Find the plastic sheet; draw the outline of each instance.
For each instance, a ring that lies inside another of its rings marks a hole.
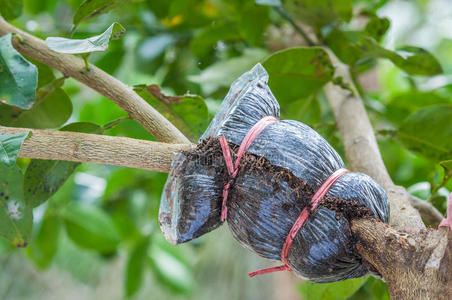
[[[240,171],[229,193],[227,222],[236,240],[245,247],[266,258],[279,260],[284,241],[293,224],[316,190],[336,170],[344,167],[342,159],[326,140],[308,126],[297,121],[283,120],[269,125],[258,135],[248,150],[249,159],[240,164]],[[196,153],[178,153],[173,160],[171,171],[162,196],[159,217],[161,228],[167,239],[174,244],[183,243],[200,236],[220,226],[222,191],[227,176],[224,160],[219,152],[211,149],[219,149],[214,138],[202,143]],[[308,221],[295,238],[288,254],[289,265],[298,276],[314,282],[332,282],[365,275],[368,271],[361,265],[361,258],[354,251],[348,221],[329,208],[321,206],[310,217]],[[216,115],[201,139],[224,135],[232,147],[239,145],[252,126],[265,116],[279,117],[279,105],[267,84],[268,76],[264,68],[259,64],[235,81]],[[329,190],[326,197],[355,201],[370,208],[375,216],[385,222],[389,220],[389,203],[384,190],[370,177],[362,173],[350,172],[340,177]]]

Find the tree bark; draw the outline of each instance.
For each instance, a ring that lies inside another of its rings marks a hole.
[[[365,219],[352,221],[352,229],[357,239],[356,249],[366,261],[370,263],[381,275],[388,284],[388,289],[391,299],[451,299],[452,291],[452,242],[452,233],[445,227],[435,230],[424,230],[414,234],[401,232],[383,223]]]
[[[171,144],[141,140],[122,137],[116,137],[93,134],[47,130],[42,130],[22,128],[13,128],[0,126],[0,134],[12,134],[22,132],[31,132],[31,136],[25,140],[20,150],[19,155],[21,157],[37,159],[58,160],[104,164],[136,168],[168,173],[174,153],[183,150],[188,150],[193,146],[190,144]]]

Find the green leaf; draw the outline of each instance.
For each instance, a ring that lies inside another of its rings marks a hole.
[[[221,87],[229,88],[233,81],[260,61],[267,55],[267,51],[259,48],[247,48],[241,56],[232,58],[227,60],[220,61],[203,70],[199,75],[194,75],[188,76],[188,79],[193,82],[198,83],[202,86],[203,91],[207,94],[211,94]]]
[[[67,125],[66,125],[59,130],[64,131],[75,132],[90,133],[102,133],[102,130],[100,126],[96,124],[88,122],[75,122]]]
[[[427,51],[421,48],[409,46],[402,47],[395,51],[388,50],[381,46],[371,37],[365,35],[361,32],[355,31],[341,31],[337,29],[333,29],[325,38],[326,42],[339,58],[346,63],[352,65],[366,58],[384,58],[388,59],[407,73],[411,75],[436,75],[442,73],[443,71],[441,66],[434,56]]]
[[[452,119],[452,105],[441,105],[439,106],[432,106],[421,109],[409,116],[402,124],[396,134],[397,139],[408,149],[415,153],[437,162],[450,159],[452,156],[452,127],[448,125]]]
[[[96,57],[91,57],[93,60],[96,66],[104,71],[109,74],[114,74],[117,69],[121,66],[125,56],[126,50],[124,44],[124,39],[122,39],[117,42],[111,44],[108,51],[104,53],[98,53],[102,56],[100,58]]]
[[[33,159],[29,164],[25,173],[25,198],[27,205],[28,205],[34,208],[40,205],[49,199],[52,195],[56,193],[60,187],[64,184],[67,179],[74,171],[80,163],[63,161],[43,160]]]
[[[28,243],[32,228],[33,218],[31,209],[25,205],[23,193],[23,175],[17,166],[8,167],[0,162],[0,236],[5,238],[15,246],[20,247],[25,247]]]
[[[33,64],[29,62],[13,48],[11,41],[12,35],[8,34],[0,37],[0,80],[1,84],[0,89],[0,103],[12,105],[25,109],[27,109],[31,107],[35,99],[35,94],[38,78],[37,69]]]
[[[175,292],[183,294],[188,294],[194,289],[195,285],[193,275],[190,269],[182,260],[163,248],[159,247],[160,246],[154,242],[149,253],[149,257],[151,268],[153,272],[161,283],[171,288]]]
[[[389,57],[393,63],[409,74],[414,75],[436,75],[442,73],[443,71],[441,66],[434,56],[424,49],[418,47],[408,46],[404,46],[406,47],[399,48],[397,52],[398,56],[392,55]]]
[[[337,55],[339,59],[347,64],[352,65],[356,64],[358,60],[359,60],[367,56],[365,52],[362,48],[364,47],[360,44],[360,40],[362,36],[362,33],[357,31],[343,31],[335,28],[329,32],[324,38],[326,43],[331,49]]]
[[[444,160],[446,161],[442,161],[439,163],[443,168],[445,172],[445,174],[452,174],[452,160]]]
[[[56,253],[61,229],[61,221],[56,215],[46,214],[35,235],[33,239],[28,248],[28,255],[35,263],[39,268],[44,269],[49,267]]]
[[[365,30],[365,32],[377,41],[380,41],[389,28],[390,27],[390,23],[389,19],[385,17],[381,18],[377,17],[378,16],[373,16],[366,25]]]
[[[191,28],[197,28],[205,26],[211,23],[212,19],[207,16],[206,12],[199,8],[204,7],[203,3],[198,0],[173,0],[168,2],[168,12],[163,21],[164,25],[169,28],[179,28],[185,30]]]
[[[319,29],[326,25],[334,23],[338,21],[343,21],[347,22],[351,20],[353,7],[351,0],[289,0],[284,2],[288,12],[302,22],[313,26],[317,29]]]
[[[369,300],[390,300],[389,298],[387,286],[384,282],[379,279],[374,278],[370,276],[369,277],[365,284],[363,284],[357,292],[353,294],[353,296],[346,298],[349,300],[360,300],[364,299]]]
[[[2,15],[6,20],[10,20],[14,19],[18,17],[22,14],[23,2],[22,0],[0,0],[0,15]]]
[[[8,134],[0,134],[0,163],[4,164],[7,166],[14,166],[16,162],[17,156],[24,141],[29,134],[29,132],[22,132],[24,133]]]
[[[307,282],[300,284],[300,292],[305,300],[341,300],[346,299],[353,295],[368,279],[368,276],[354,279],[345,280],[345,281],[323,284]]]
[[[60,212],[63,219],[68,236],[78,245],[83,248],[94,250],[103,253],[109,253],[115,250],[120,241],[120,237],[114,224],[110,216],[98,207],[85,205],[78,203],[71,203]]]
[[[207,106],[202,97],[188,94],[180,96],[169,96],[162,94],[158,85],[153,84],[149,86],[136,86],[135,91],[169,120],[188,137],[193,141],[195,141],[202,134],[209,124],[209,116]]]
[[[72,114],[72,103],[67,95],[61,87],[64,81],[64,78],[60,78],[52,81],[46,85],[40,88],[37,92],[37,97],[36,101],[30,109],[26,110],[4,104],[0,104],[0,125],[3,125],[13,127],[29,127],[38,129],[53,128],[57,128],[66,122]]]
[[[191,40],[190,45],[190,49],[193,54],[198,57],[204,57],[214,50],[214,48],[218,41],[231,41],[240,39],[240,35],[237,29],[233,24],[227,23],[219,23],[217,22],[203,29],[196,37]]]
[[[433,91],[424,92],[422,91],[410,91],[398,94],[391,98],[386,106],[386,110],[384,116],[395,124],[400,124],[404,119],[417,110],[427,106],[438,104],[450,104],[450,100],[444,97]]]
[[[14,246],[7,240],[3,238],[0,237],[0,257],[5,255],[6,254],[10,253],[15,250]]]
[[[80,22],[93,18],[102,14],[106,13],[121,4],[124,4],[131,1],[129,0],[85,0],[79,7],[76,12],[73,19],[74,29],[78,26]]]
[[[55,80],[56,78],[53,69],[46,65],[40,62],[30,58],[27,58],[30,62],[36,66],[38,71],[38,83],[37,88],[39,89]]]
[[[371,290],[372,294],[375,298],[375,299],[384,300],[390,300],[387,285],[386,283],[379,279],[373,278],[371,278],[373,282],[372,282],[371,286]]]
[[[268,8],[262,6],[258,7],[254,6],[244,8],[240,9],[237,16],[238,29],[243,39],[247,41],[251,46],[259,46],[261,43],[264,36],[264,32],[269,24],[270,22]]]
[[[80,54],[85,53],[89,53],[97,51],[104,51],[108,49],[109,43],[111,40],[115,40],[120,38],[125,32],[125,28],[120,24],[115,22],[103,33],[101,35],[95,36],[85,39],[70,39],[58,37],[49,37],[45,40],[48,47],[52,50],[61,53]]]
[[[300,47],[280,51],[275,53],[265,60],[263,64],[269,75],[269,85],[276,97],[282,104],[308,96],[318,90],[332,78],[334,72],[334,68],[331,63],[327,53],[323,49],[315,47]]]
[[[36,207],[45,202],[63,185],[68,178],[80,164],[76,162],[60,161],[46,160],[32,159],[25,173],[24,188],[25,196],[25,200],[28,206],[32,207]],[[84,122],[78,123],[72,123],[62,128],[61,131],[68,131],[90,133],[98,132],[101,128],[96,124]]]
[[[283,119],[297,120],[312,126],[316,124],[320,121],[321,115],[321,109],[320,104],[317,98],[313,95],[307,98],[289,102],[281,107],[281,115]]]
[[[147,257],[149,244],[150,240],[148,236],[142,239],[135,247],[130,254],[127,264],[125,278],[125,293],[127,297],[133,296],[139,289],[142,284],[143,280],[144,272],[146,266],[145,262]]]

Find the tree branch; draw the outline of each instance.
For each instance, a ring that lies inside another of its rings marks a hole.
[[[31,131],[32,135],[24,141],[19,153],[19,157],[23,157],[37,159],[60,160],[114,165],[163,172],[169,172],[171,163],[174,153],[183,150],[187,150],[191,148],[192,144],[170,144],[120,137],[116,137],[93,134],[70,132],[21,128],[13,128],[0,126],[0,134],[10,134]]]
[[[422,217],[426,222],[432,226],[436,226],[440,223],[443,218],[443,216],[432,204],[427,201],[418,198],[411,195],[408,195],[411,205],[418,210]]]
[[[336,76],[341,76],[345,82],[349,84],[352,91],[345,89],[330,82],[325,87],[325,91],[329,103],[335,116],[338,127],[342,135],[348,163],[352,170],[365,173],[372,177],[384,187],[388,195],[390,202],[390,224],[395,228],[407,231],[419,231],[425,228],[418,211],[411,206],[408,194],[404,188],[399,186],[394,185],[385,166],[381,156],[373,129],[359,94],[356,90],[350,77],[348,67],[340,62],[331,50],[325,48],[333,62],[336,68]]]
[[[355,234],[357,241],[356,248],[363,258],[374,266],[388,283],[388,288],[391,299],[449,299],[452,294],[452,267],[452,233],[444,227],[437,230],[425,230],[412,234],[403,233],[385,224],[373,220],[359,219],[352,222],[352,230]]]
[[[352,221],[351,229],[356,238],[356,251],[383,276],[387,283],[391,299],[450,299],[452,292],[452,233],[444,228],[437,230],[426,230],[418,211],[409,203],[412,198],[403,187],[395,186],[391,179],[383,162],[371,124],[361,99],[350,77],[348,67],[340,62],[331,50],[326,49],[336,68],[336,76],[341,76],[351,89],[345,89],[330,83],[325,86],[325,92],[336,119],[338,127],[341,132],[348,162],[352,170],[366,173],[378,181],[386,189],[390,203],[390,221],[391,227],[376,220],[360,219]],[[443,218],[439,213],[434,212],[433,218]]]
[[[60,71],[66,76],[72,77],[86,85],[97,91],[114,102],[128,113],[131,117],[137,121],[160,141],[171,143],[189,143],[188,139],[173,125],[156,110],[130,88],[118,80],[93,65],[90,65],[90,71],[87,71],[84,61],[80,58],[73,55],[63,54],[55,52],[49,49],[44,41],[29,34],[13,26],[7,22],[0,15],[0,37],[9,33],[17,33],[22,37],[23,41],[19,41],[14,38],[13,45],[16,50],[23,54],[52,67]]]

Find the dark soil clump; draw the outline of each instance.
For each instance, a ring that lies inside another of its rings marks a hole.
[[[336,197],[330,197],[326,196],[328,197],[324,197],[320,205],[325,207],[336,212],[336,219],[338,219],[342,216],[346,218],[349,222],[354,219],[365,218],[375,218],[375,215],[369,207],[362,205],[357,201],[353,199],[351,200],[346,200]]]

